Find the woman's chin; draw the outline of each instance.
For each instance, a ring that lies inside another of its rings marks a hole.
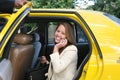
[[[55,43],[59,43],[61,41],[57,41],[56,39]]]

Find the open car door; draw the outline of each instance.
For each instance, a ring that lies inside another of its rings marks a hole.
[[[11,80],[12,73],[12,69],[10,60],[8,59],[9,55],[9,47],[6,47],[6,45],[10,44],[10,40],[14,34],[13,34],[16,30],[18,26],[19,25],[23,22],[25,17],[29,14],[30,10],[30,8],[32,5],[31,1],[30,3],[29,1],[28,3],[24,5],[24,6],[14,13],[10,14],[0,14],[0,80]]]

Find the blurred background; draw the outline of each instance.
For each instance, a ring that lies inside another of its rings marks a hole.
[[[68,8],[72,9],[70,8],[77,9],[92,10],[101,11],[106,12],[110,14],[112,14],[119,18],[120,18],[120,7],[119,3],[120,5],[120,0],[29,0],[27,1],[32,1],[33,3],[33,8]]]

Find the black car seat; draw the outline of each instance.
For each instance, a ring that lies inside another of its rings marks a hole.
[[[33,38],[32,37],[31,35],[19,33],[19,34],[16,35],[13,41],[14,45],[13,44],[10,50],[10,58],[12,65],[13,71],[11,72],[13,72],[12,76],[12,80],[24,80],[25,75],[27,71],[27,68],[28,70],[31,66],[32,60],[33,60],[34,52],[34,47],[32,43]]]

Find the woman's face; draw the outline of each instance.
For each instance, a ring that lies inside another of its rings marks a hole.
[[[59,26],[55,32],[55,43],[59,43],[61,40],[66,38],[65,31],[65,27],[63,25],[59,25]]]

